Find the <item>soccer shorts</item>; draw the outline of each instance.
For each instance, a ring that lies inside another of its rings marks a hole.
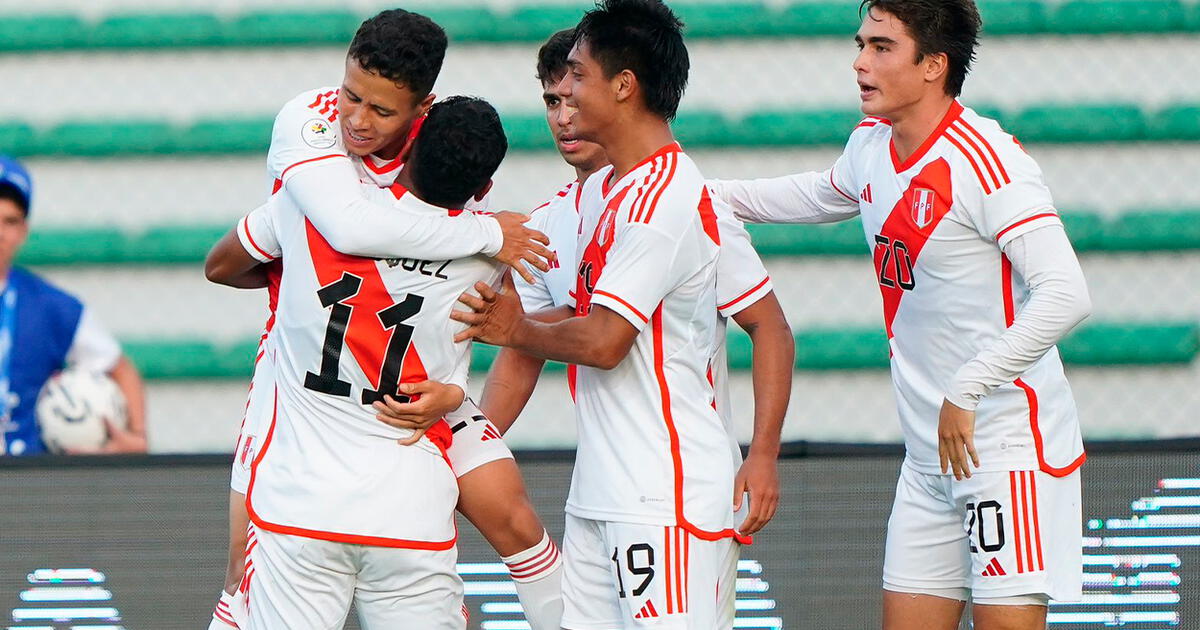
[[[460,408],[449,414],[445,418],[453,433],[453,439],[450,447],[445,454],[457,478],[485,464],[502,459],[513,459],[513,455],[496,428],[471,400],[467,399]]]
[[[232,466],[230,487],[232,491],[245,495],[249,484],[251,467],[254,459],[261,448],[262,442],[269,430],[274,413],[275,398],[274,393],[274,365],[270,351],[263,353],[256,361],[241,429],[237,442]]]
[[[720,630],[733,628],[737,567],[740,545],[731,538],[710,541],[702,540],[677,527],[589,520],[567,514],[563,548],[563,627],[569,630],[613,630],[627,628],[655,628],[701,630]]]
[[[901,467],[893,508],[888,524],[883,575],[884,587],[907,592],[927,592],[923,589],[970,589],[973,598],[995,598],[1043,594],[1057,601],[1078,601],[1081,596],[1082,566],[1082,527],[1080,479],[1078,470],[1062,478],[1039,471],[980,472],[958,482],[950,475],[923,474],[913,470],[906,464]]]
[[[260,529],[256,533],[258,543],[251,548],[252,567],[248,583],[249,627],[258,630],[330,630],[342,628],[352,602],[357,610],[361,626],[366,630],[417,628],[433,630],[465,630],[466,615],[463,603],[463,584],[455,569],[457,549],[437,551],[357,545],[268,532]]]

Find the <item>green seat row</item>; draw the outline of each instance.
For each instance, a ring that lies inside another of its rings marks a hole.
[[[163,120],[77,120],[45,128],[18,121],[0,122],[0,154],[30,157],[43,156],[104,157],[142,155],[192,155],[265,153],[270,143],[272,121],[269,117],[204,119],[188,124],[173,124]],[[1014,112],[979,106],[980,113],[999,119],[1006,129],[1024,143],[1064,143],[1200,141],[1200,104],[1179,104],[1152,111],[1129,104],[1096,104],[1092,105],[1036,105]],[[768,148],[842,145],[862,114],[855,110],[808,109],[760,111],[735,119],[714,111],[700,110],[682,112],[674,124],[676,135],[688,148]],[[522,113],[503,116],[511,150],[522,151],[550,151],[553,146],[543,114]]]
[[[20,255],[19,264],[30,265],[80,266],[84,265],[199,264],[211,246],[233,226],[203,225],[157,226],[143,232],[127,232],[115,227],[41,228],[33,230]],[[1129,211],[1108,219],[1091,212],[1063,212],[1068,234],[1080,252],[1165,251],[1200,250],[1200,209],[1172,209]],[[756,249],[762,256],[777,257],[812,256],[861,256],[867,253],[861,222],[857,219],[830,225],[748,225]]]
[[[1097,323],[1083,326],[1060,344],[1061,353],[1068,364],[1080,366],[1115,366],[1187,364],[1194,360],[1200,349],[1200,325],[1193,323]],[[228,344],[216,344],[200,340],[143,340],[123,342],[124,350],[148,379],[167,380],[245,379],[250,376],[257,340]],[[883,330],[872,328],[802,330],[795,333],[796,351],[795,367],[799,370],[846,370],[887,368],[889,359],[886,339]],[[752,362],[752,346],[746,334],[737,329],[729,335],[728,354],[730,369],[748,371]],[[478,344],[474,349],[471,367],[476,372],[487,371],[498,352],[495,347]],[[563,370],[562,364],[551,363],[548,369]]]
[[[73,14],[34,14],[5,16],[0,22],[0,51],[311,45],[346,45],[366,14],[335,9],[257,10],[227,17],[208,12],[134,13],[113,14],[94,22]],[[1059,4],[1034,0],[980,0],[986,34],[1071,34],[1187,32],[1200,30],[1200,6],[1181,0],[1067,0]],[[858,2],[823,0],[779,6],[758,2],[673,2],[692,38],[803,37],[850,36],[859,26]],[[540,4],[530,3],[507,10],[480,5],[416,8],[442,25],[455,43],[532,42],[542,40],[555,31],[576,24],[588,3]]]

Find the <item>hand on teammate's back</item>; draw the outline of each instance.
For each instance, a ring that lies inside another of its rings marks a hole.
[[[535,277],[526,265],[531,265],[542,271],[549,271],[551,262],[557,258],[554,252],[547,248],[550,239],[544,234],[523,225],[530,219],[528,215],[511,212],[499,212],[492,216],[499,224],[504,236],[502,248],[493,258],[510,266],[529,283],[535,283]]]
[[[734,511],[740,510],[746,493],[749,492],[749,511],[746,518],[737,529],[740,534],[751,535],[762,529],[774,517],[778,504],[780,492],[776,458],[771,457],[758,456],[751,452],[738,471],[734,483]]]
[[[404,383],[399,386],[400,393],[410,397],[411,401],[403,403],[386,394],[383,401],[376,401],[372,405],[377,412],[376,417],[380,421],[395,427],[414,430],[413,436],[399,442],[406,446],[416,443],[430,427],[460,406],[465,398],[465,394],[460,386],[429,380],[416,383]]]
[[[459,342],[472,339],[493,345],[509,347],[513,345],[514,332],[524,317],[524,311],[510,273],[506,273],[503,278],[502,291],[498,292],[484,283],[477,283],[475,287],[480,296],[465,293],[459,297],[459,302],[471,308],[473,312],[455,310],[451,312],[451,319],[468,324],[468,328],[455,336],[454,341]]]
[[[975,417],[974,411],[965,410],[944,399],[940,414],[938,432],[939,456],[942,474],[951,469],[957,481],[971,477],[971,470],[967,460],[976,468],[980,468],[980,461],[974,445],[973,436]]]

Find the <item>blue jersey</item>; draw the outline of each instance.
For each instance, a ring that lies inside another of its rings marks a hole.
[[[9,405],[13,405],[9,424],[3,428],[8,453],[14,455],[40,454],[46,450],[41,438],[35,415],[36,402],[41,389],[51,375],[63,368],[79,327],[83,311],[83,304],[76,298],[29,272],[15,267],[9,274],[8,283],[16,292],[16,305],[9,379],[10,383]]]

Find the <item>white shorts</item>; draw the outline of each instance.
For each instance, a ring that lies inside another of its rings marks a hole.
[[[1080,478],[1078,470],[1061,479],[1040,471],[983,472],[958,482],[951,476],[918,473],[905,464],[901,468],[886,538],[883,580],[885,589],[906,592],[943,592],[947,589],[970,589],[972,597],[989,599],[1043,594],[1062,603],[1081,599],[1082,565],[1082,523]]]
[[[257,529],[257,543],[250,548],[252,567],[248,576],[249,630],[330,630],[342,628],[352,602],[358,611],[360,624],[365,630],[412,628],[435,630],[465,630],[466,612],[463,603],[463,583],[456,571],[457,549],[433,551],[348,544],[269,532]]]
[[[272,352],[264,351],[256,360],[240,434],[237,441],[231,473],[230,489],[245,496],[249,483],[251,466],[270,427],[275,405],[274,394],[274,365]]]
[[[457,478],[485,464],[502,459],[513,459],[513,455],[496,428],[471,400],[467,399],[460,408],[449,414],[445,418],[453,434],[453,439],[450,447],[445,454]]]
[[[613,630],[627,628],[651,628],[719,630],[732,628],[735,612],[737,563],[741,546],[731,538],[709,541],[702,540],[677,527],[623,523],[585,519],[567,514],[563,548],[563,627],[569,630]]]

